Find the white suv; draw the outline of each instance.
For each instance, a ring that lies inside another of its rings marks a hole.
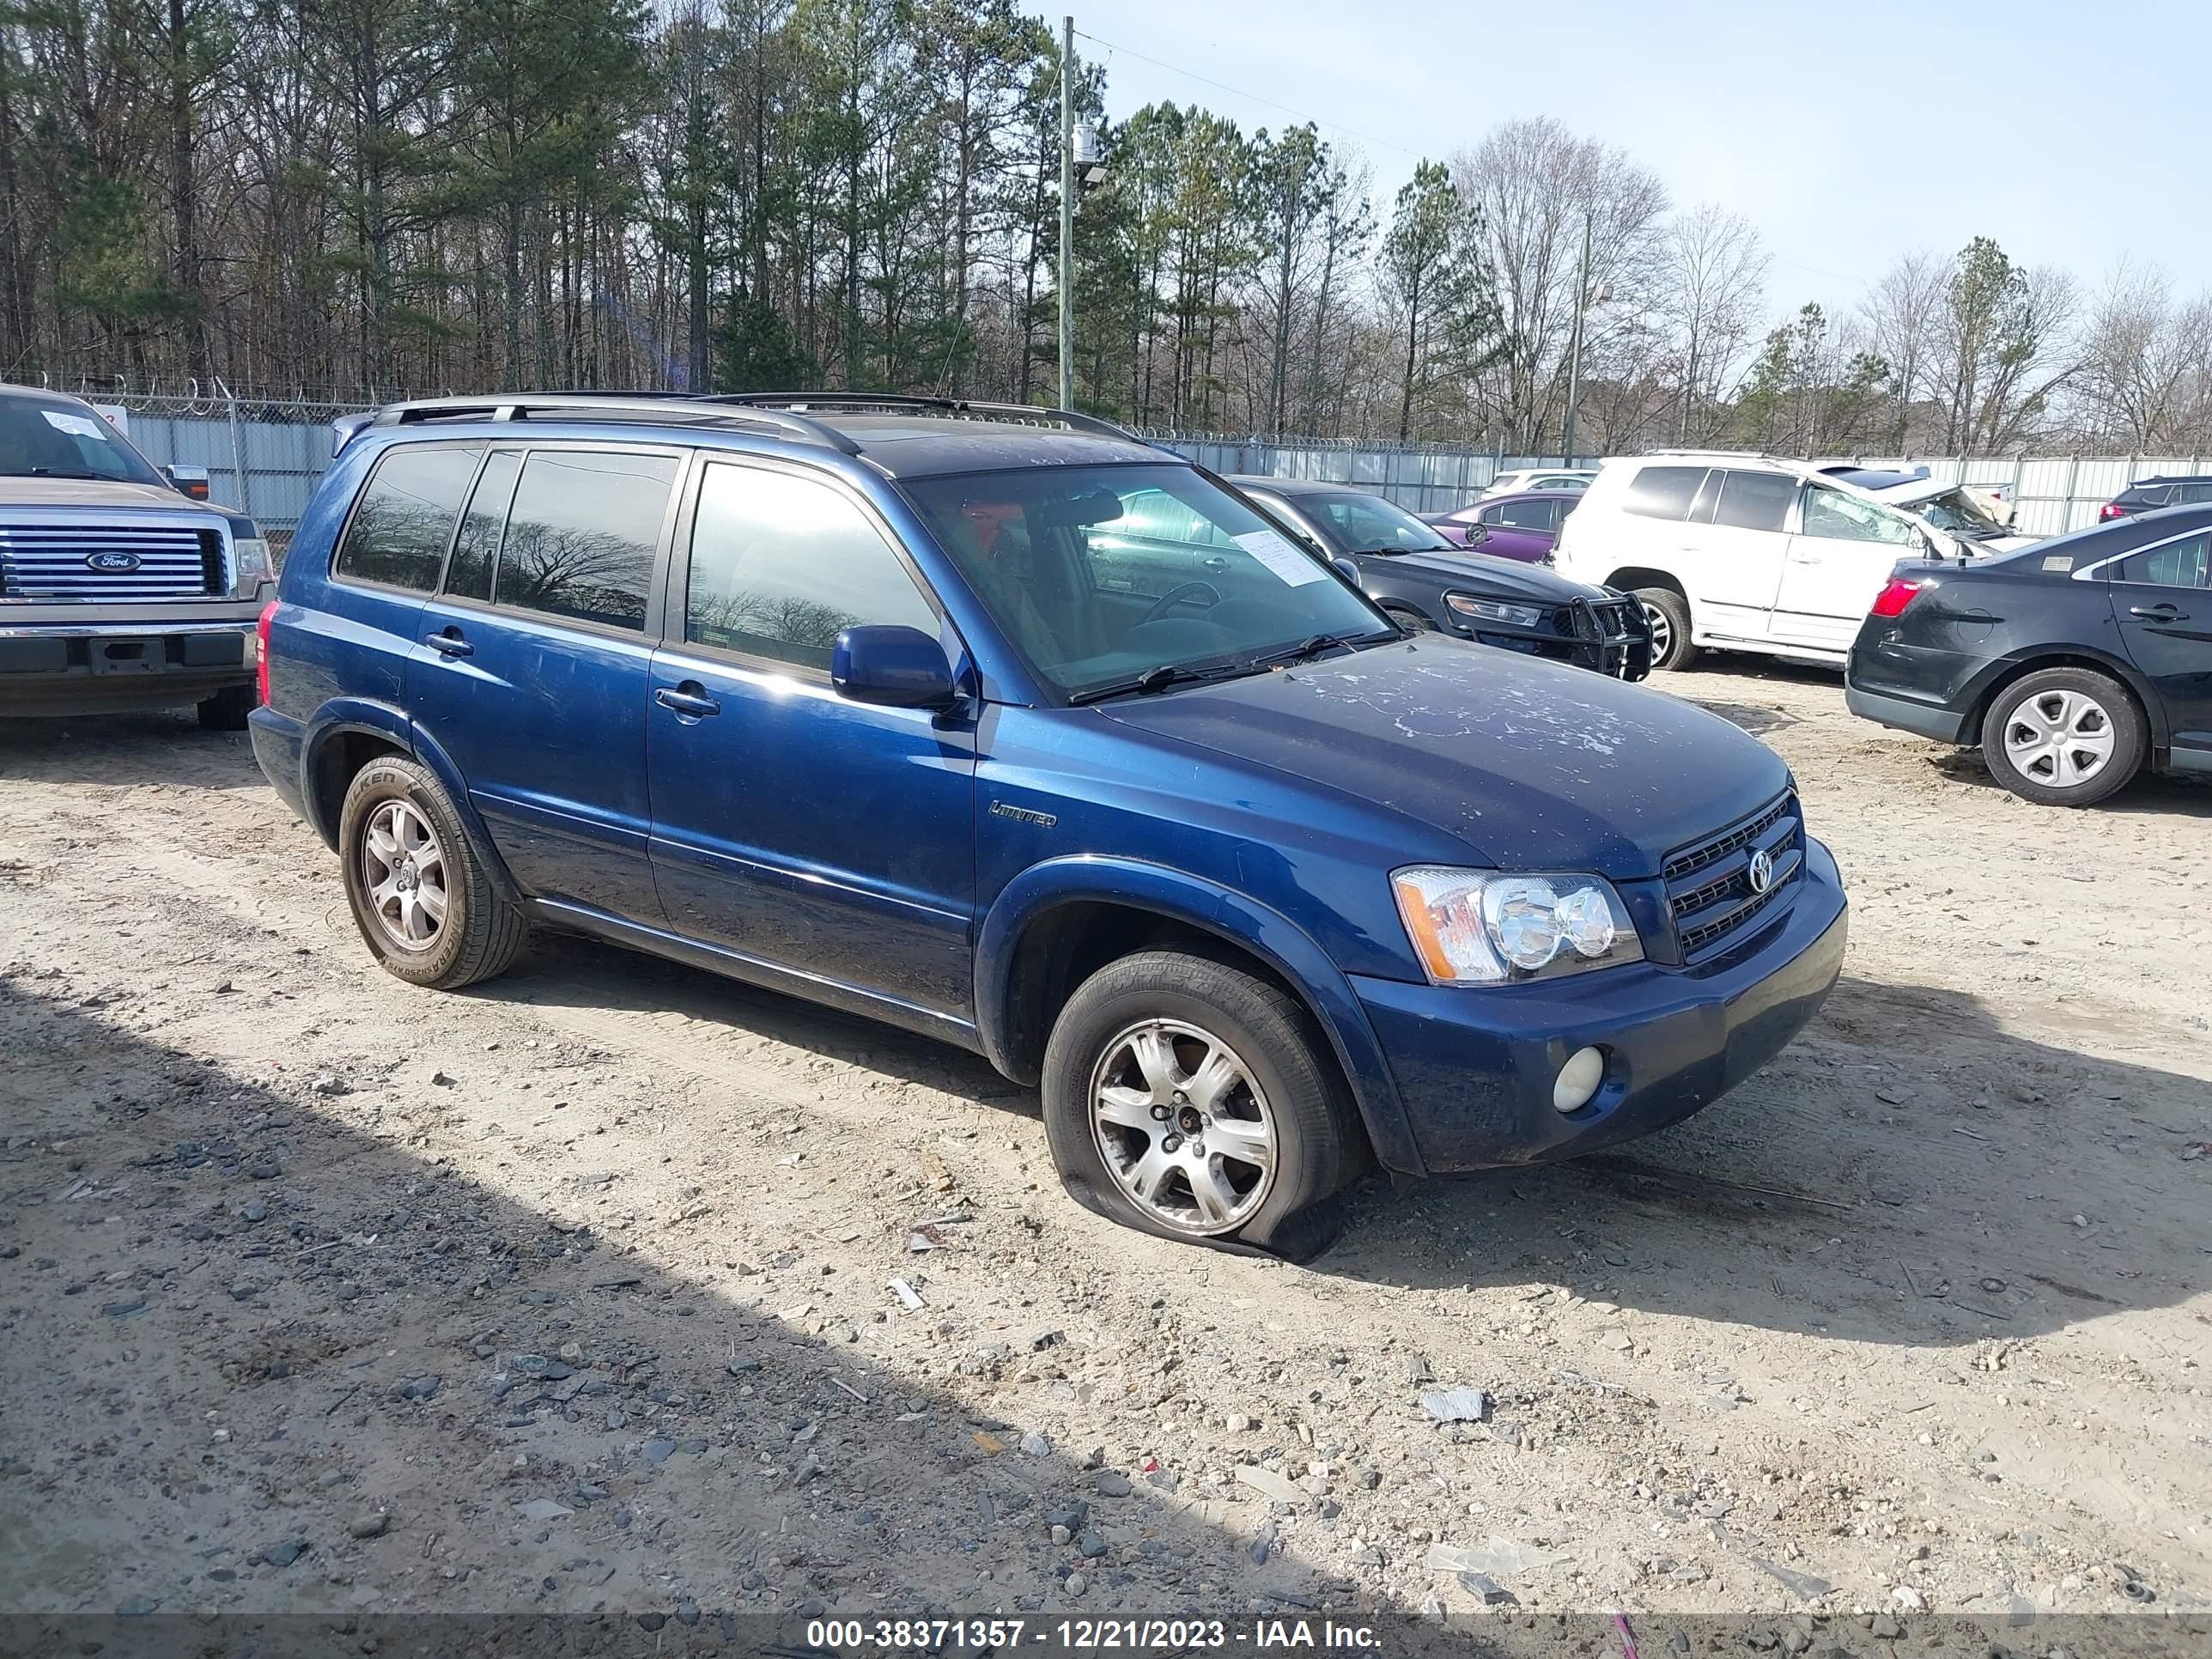
[[[1561,468],[1558,469],[1522,469],[1499,473],[1482,492],[1480,500],[1504,495],[1539,491],[1577,492],[1585,489],[1596,475],[1595,470]]]
[[[1633,592],[1643,602],[1653,628],[1655,667],[1688,667],[1702,647],[1747,650],[1841,667],[1869,606],[1900,558],[1970,556],[1966,544],[1804,463],[1746,452],[1664,451],[1605,462],[1573,514],[1565,520],[1554,555],[1559,574]]]

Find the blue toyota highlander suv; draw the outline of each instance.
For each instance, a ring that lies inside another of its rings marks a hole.
[[[1070,1193],[1105,1216],[1163,1235],[1304,1254],[1324,1231],[1319,1205],[1370,1163],[1418,1175],[1565,1157],[1650,1131],[1705,1106],[1783,1048],[1833,986],[1845,945],[1845,901],[1833,860],[1806,831],[1787,769],[1735,726],[1662,694],[1437,634],[1410,635],[1219,480],[1103,422],[1052,410],[847,395],[708,398],[518,394],[395,405],[350,432],[299,528],[263,627],[264,705],[251,718],[256,754],[272,783],[335,848],[361,934],[391,972],[447,988],[501,972],[536,924],[597,935],[968,1047],[1041,1095],[1050,1147]]]

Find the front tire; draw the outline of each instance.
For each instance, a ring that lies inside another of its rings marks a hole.
[[[2081,807],[2103,800],[2124,786],[2141,768],[2148,747],[2145,722],[2131,696],[2116,679],[2092,670],[2061,666],[2030,673],[2001,691],[1984,716],[1982,751],[1993,775],[2014,794],[2038,805]]]
[[[434,988],[455,989],[498,975],[510,966],[527,938],[524,912],[503,892],[435,776],[415,761],[388,755],[368,762],[354,777],[341,808],[338,839],[345,889],[356,926],[385,969],[409,982]]]
[[[1042,1091],[1048,1139],[1065,1187],[1079,1201],[1110,1219],[1160,1237],[1216,1243],[1230,1240],[1302,1261],[1325,1249],[1335,1232],[1325,1203],[1364,1166],[1365,1143],[1332,1055],[1301,1007],[1278,987],[1240,968],[1182,951],[1151,950],[1109,963],[1075,990],[1055,1023],[1043,1060]]]
[[[199,725],[204,729],[224,732],[240,732],[247,729],[249,714],[259,704],[256,688],[251,685],[228,686],[195,705]]]
[[[1692,641],[1690,609],[1685,596],[1669,588],[1634,589],[1633,596],[1641,603],[1652,633],[1652,668],[1680,671],[1692,667],[1702,653]]]

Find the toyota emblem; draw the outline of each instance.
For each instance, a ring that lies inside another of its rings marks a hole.
[[[1751,890],[1755,894],[1765,894],[1769,889],[1773,880],[1773,861],[1770,854],[1763,848],[1753,852],[1747,868],[1747,877]]]

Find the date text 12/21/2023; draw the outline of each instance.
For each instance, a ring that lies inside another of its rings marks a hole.
[[[815,1620],[806,1626],[806,1645],[823,1651],[861,1653],[902,1650],[1004,1652],[1033,1650],[1052,1652],[1090,1653],[1104,1650],[1184,1652],[1201,1649],[1328,1649],[1371,1650],[1380,1646],[1376,1632],[1369,1626],[1298,1618],[1237,1620],[1129,1619],[1072,1619],[1044,1623],[1018,1619]]]

